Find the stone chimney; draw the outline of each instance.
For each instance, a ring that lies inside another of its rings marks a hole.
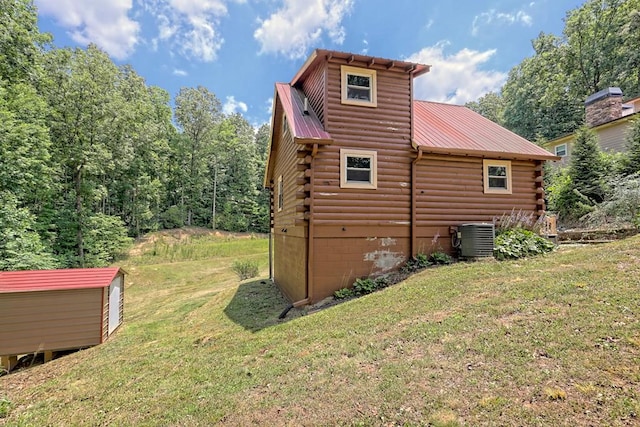
[[[588,97],[585,102],[586,116],[586,123],[588,127],[594,127],[617,119],[622,117],[622,92],[620,88],[616,87],[610,87],[594,94]]]

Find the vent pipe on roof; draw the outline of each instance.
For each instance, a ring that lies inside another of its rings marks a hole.
[[[303,112],[305,115],[309,115],[309,106],[308,99],[306,96],[304,99],[304,103]]]

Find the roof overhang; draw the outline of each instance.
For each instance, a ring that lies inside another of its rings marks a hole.
[[[395,60],[365,55],[336,51],[321,49],[315,49],[290,82],[291,86],[295,86],[299,82],[304,79],[317,63],[334,59],[346,61],[346,63],[354,63],[365,64],[369,68],[393,70],[410,74],[415,78],[430,71],[430,65],[422,64],[411,62]]]
[[[489,151],[471,150],[451,148],[430,147],[419,145],[414,141],[412,144],[413,148],[425,154],[451,155],[455,156],[485,158],[511,160],[547,160],[554,161],[561,160],[561,157],[550,154],[548,155],[540,155],[516,153]]]

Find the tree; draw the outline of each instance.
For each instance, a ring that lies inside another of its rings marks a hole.
[[[2,191],[0,195],[0,270],[15,270],[48,269],[55,268],[57,263],[53,255],[48,248],[44,245],[35,229],[35,217],[25,208],[19,206],[18,200],[11,192]]]
[[[57,249],[72,265],[85,266],[85,231],[88,225],[87,220],[94,212],[98,203],[104,196],[106,189],[98,185],[101,177],[113,166],[113,131],[120,104],[116,85],[118,78],[118,69],[104,52],[91,44],[86,50],[78,49],[53,50],[47,55],[46,68],[48,77],[45,83],[45,89],[50,111],[49,121],[53,146],[52,155],[60,170],[60,191],[64,196],[52,202],[54,211],[69,214],[63,217],[57,216],[54,220],[66,231],[58,236]],[[69,229],[74,230],[75,237],[70,241]],[[75,256],[70,256],[69,251],[75,252]]]
[[[583,98],[611,86],[620,86],[628,96],[639,94],[637,69],[627,67],[638,65],[637,43],[640,39],[637,33],[633,31],[638,25],[639,0],[590,0],[566,14],[564,36],[567,44],[566,69],[574,96]]]
[[[569,166],[569,173],[571,177],[573,185],[573,189],[598,204],[604,200],[606,193],[605,181],[606,175],[606,170],[604,160],[598,144],[597,136],[592,130],[582,126],[576,133],[576,141],[573,148]]]
[[[51,41],[50,35],[41,33],[38,28],[36,10],[32,0],[0,0],[0,50],[0,79],[12,83],[24,82],[35,83],[38,79],[38,64],[44,46]]]
[[[223,229],[231,231],[239,231],[244,232],[255,229],[259,222],[258,195],[258,157],[255,142],[254,130],[251,126],[241,115],[236,113],[225,118],[221,124],[218,136],[218,144],[220,151],[219,158],[222,168],[217,194],[218,198],[217,205],[221,207],[217,221]]]
[[[221,103],[214,94],[204,87],[200,86],[196,88],[182,88],[175,99],[175,118],[185,138],[176,139],[178,152],[187,171],[186,180],[182,184],[182,198],[181,202],[185,207],[187,225],[191,225],[194,221],[194,214],[202,215],[203,208],[202,204],[204,187],[211,180],[207,179],[208,167],[211,162],[215,162],[216,153],[214,147],[216,133],[222,117],[221,110]]]
[[[632,123],[626,138],[628,153],[628,162],[625,169],[624,174],[629,175],[640,172],[640,119],[635,119]]]
[[[582,106],[583,99],[577,99],[569,95],[569,82],[563,65],[566,48],[561,39],[552,35],[542,33],[532,42],[536,55],[524,60],[511,70],[502,91],[504,106],[504,125],[511,130],[529,140],[533,141],[541,138],[549,140],[573,132],[583,120],[584,110]]]
[[[503,125],[504,123],[504,102],[501,94],[494,92],[489,92],[476,101],[468,102],[465,106],[480,114],[486,118],[498,124]]]

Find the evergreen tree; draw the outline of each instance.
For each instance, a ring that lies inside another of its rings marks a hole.
[[[606,175],[606,169],[604,160],[598,144],[597,136],[590,128],[582,127],[576,132],[576,141],[573,148],[569,168],[569,173],[571,177],[573,185],[573,189],[598,204],[604,200],[606,193],[605,179]]]
[[[628,175],[640,172],[640,119],[635,119],[632,123],[632,125],[626,138],[628,153],[628,163],[623,174]]]

